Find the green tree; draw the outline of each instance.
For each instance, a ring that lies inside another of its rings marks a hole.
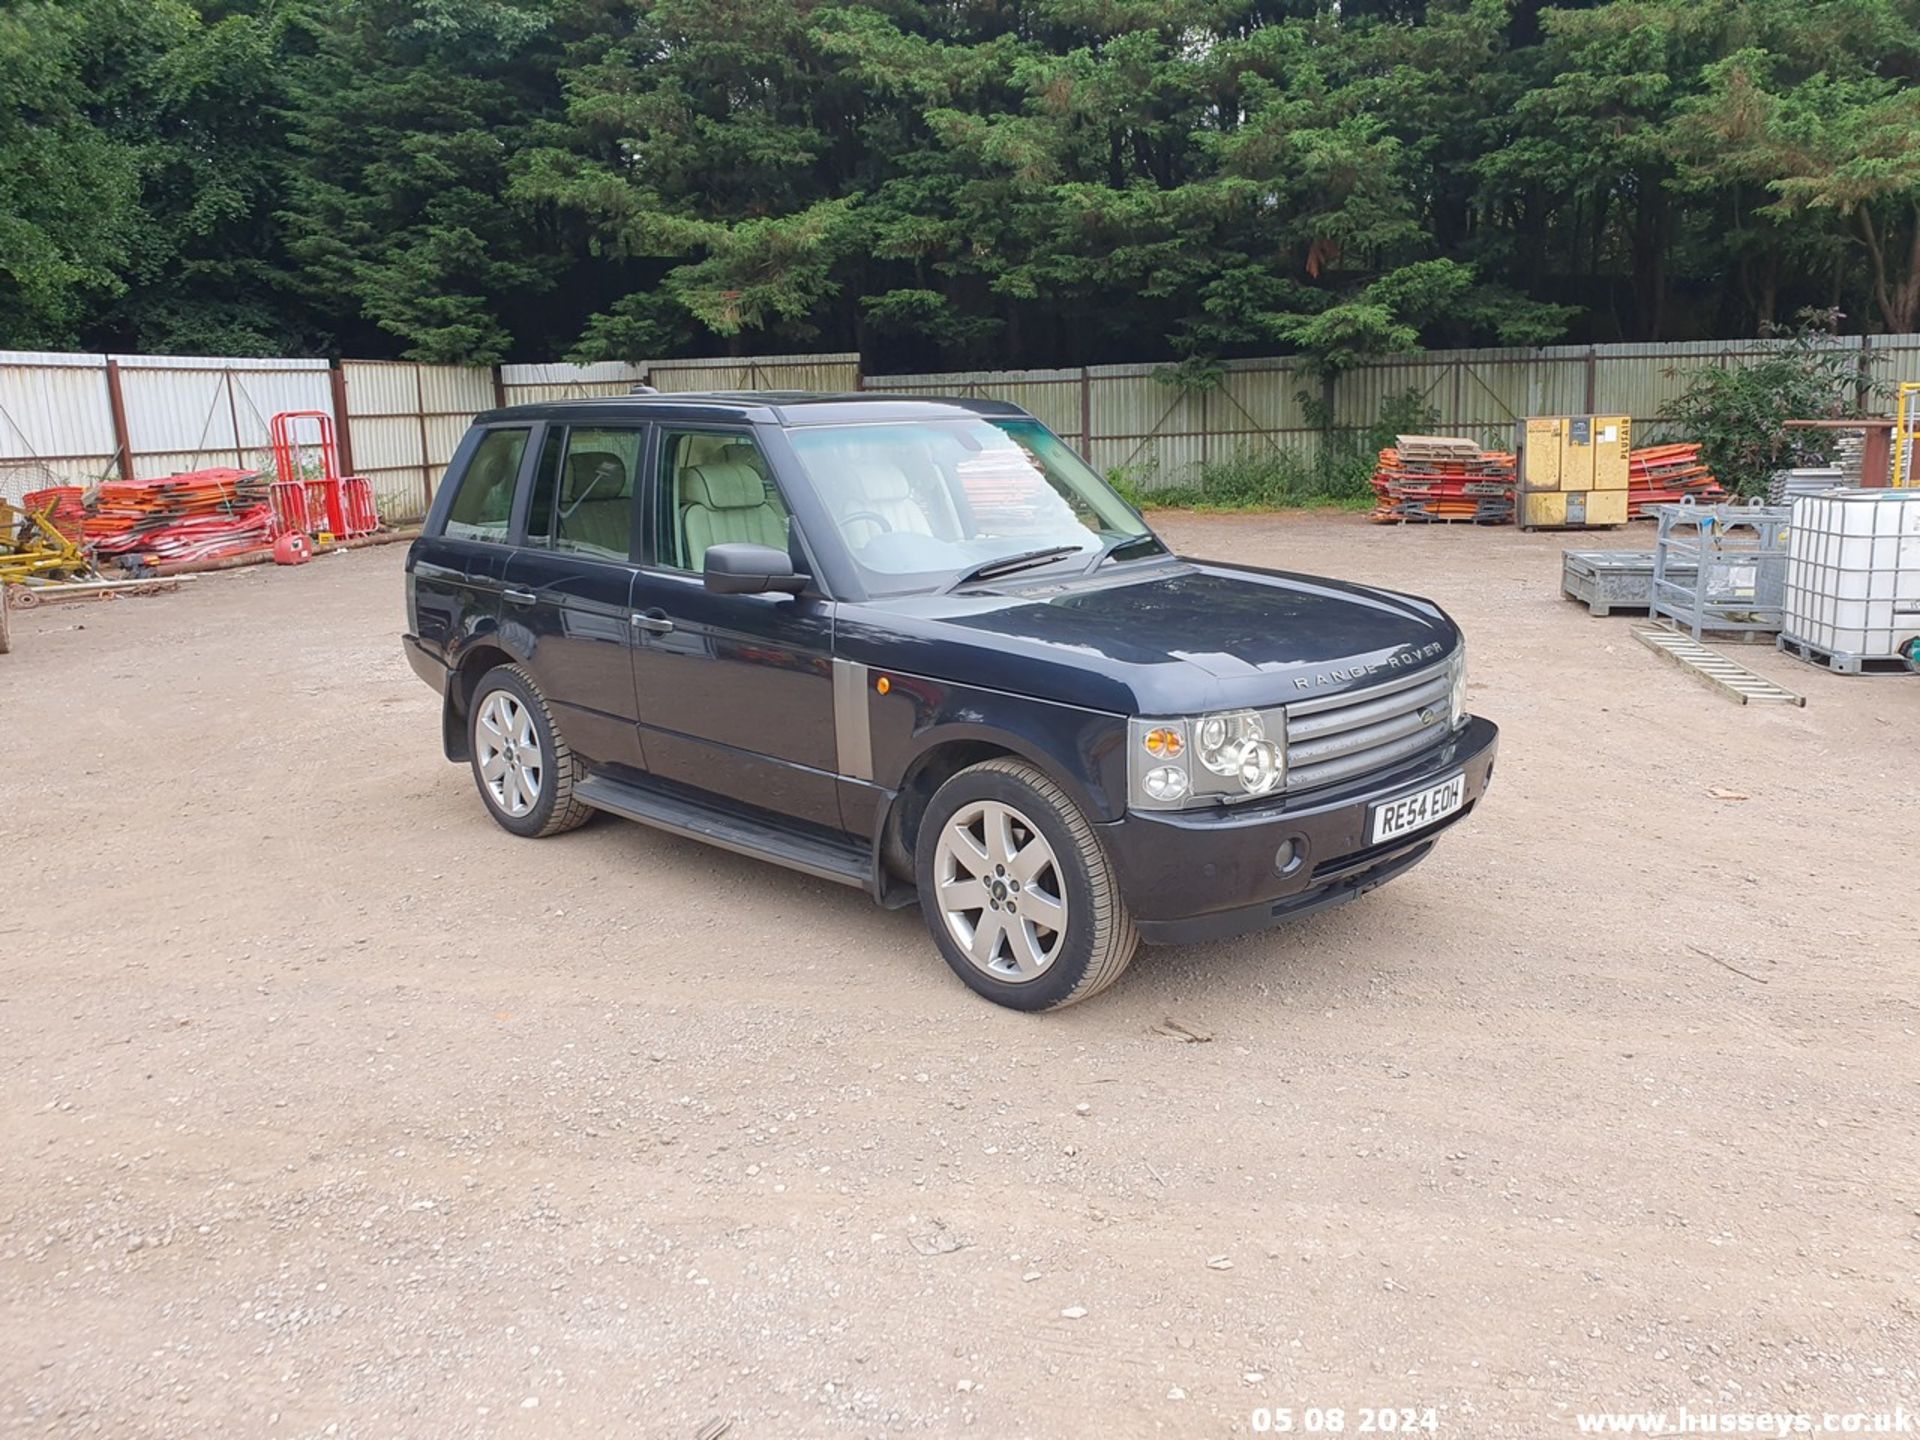
[[[1297,352],[1330,371],[1408,347],[1749,335],[1804,306],[1838,307],[1873,329],[1920,327],[1920,29],[1910,0],[1016,0],[968,7],[927,0],[14,0],[0,20],[0,343],[258,351],[327,349],[461,362],[556,355],[640,358],[686,350],[856,346],[878,366],[1029,365]]]
[[[125,289],[126,260],[140,224],[138,157],[93,123],[82,73],[87,27],[83,16],[51,4],[29,3],[0,12],[0,72],[9,78],[0,95],[0,343],[33,348],[62,348],[77,345],[91,314]]]
[[[377,352],[398,341],[406,358],[441,363],[490,362],[506,356],[520,336],[540,336],[543,302],[564,270],[566,254],[538,222],[509,202],[510,167],[538,125],[559,110],[557,61],[546,0],[340,0],[304,20],[312,47],[291,78],[291,146],[295,159],[284,221],[304,294],[333,312],[335,345]]]

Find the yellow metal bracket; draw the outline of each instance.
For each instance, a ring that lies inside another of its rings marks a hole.
[[[1915,461],[1916,421],[1920,421],[1920,383],[1903,381],[1898,388],[1893,429],[1891,483],[1895,487],[1908,487],[1916,484]]]
[[[51,523],[52,507],[36,512],[26,512],[0,499],[0,584],[67,575],[92,573],[92,564],[81,547]]]

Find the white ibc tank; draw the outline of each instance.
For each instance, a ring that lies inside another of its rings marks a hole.
[[[1920,489],[1853,489],[1802,498],[1794,502],[1789,540],[1783,632],[1787,637],[1831,654],[1869,659],[1896,658],[1903,643],[1920,635]]]

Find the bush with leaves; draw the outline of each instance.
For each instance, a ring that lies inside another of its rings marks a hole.
[[[1796,327],[1771,329],[1768,337],[1777,343],[1750,363],[1728,368],[1700,367],[1684,372],[1687,388],[1664,407],[1660,418],[1701,446],[1702,458],[1723,486],[1741,496],[1764,495],[1775,470],[1828,462],[1831,436],[1824,431],[1788,428],[1788,420],[1857,418],[1861,388],[1877,392],[1858,369],[1859,349],[1836,341],[1840,314],[1830,311],[1805,311]]]

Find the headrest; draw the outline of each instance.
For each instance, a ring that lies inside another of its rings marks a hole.
[[[764,466],[759,450],[752,443],[736,441],[725,444],[720,448],[719,455],[722,462],[744,464],[764,475]]]
[[[849,498],[854,504],[897,501],[912,498],[911,486],[905,471],[895,465],[885,462],[867,462],[854,469]]]
[[[682,504],[698,505],[717,510],[756,508],[767,502],[765,486],[758,472],[743,462],[716,461],[686,468],[682,473]]]
[[[572,506],[588,499],[604,500],[623,497],[626,493],[625,468],[618,455],[612,452],[582,451],[569,455],[564,501]]]

